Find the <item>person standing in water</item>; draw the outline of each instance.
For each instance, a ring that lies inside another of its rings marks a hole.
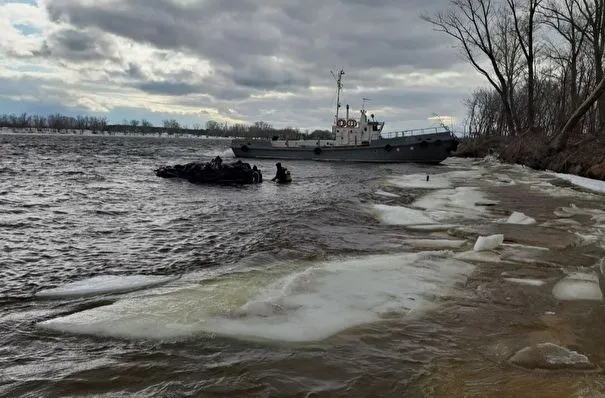
[[[281,163],[277,162],[279,163],[276,163],[277,171],[275,177],[273,177],[271,181],[275,181],[276,180],[280,183],[286,183],[291,182],[291,178],[290,174],[287,170],[286,168],[282,167]]]

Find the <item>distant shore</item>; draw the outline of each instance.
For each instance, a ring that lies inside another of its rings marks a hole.
[[[551,144],[552,139],[545,137],[526,136],[524,137],[494,137],[462,138],[456,152],[451,156],[462,157],[483,157],[491,154],[496,156],[503,162],[523,165],[538,170],[547,170],[559,173],[572,174],[583,177],[605,181],[605,139],[593,137],[577,137],[570,140],[564,149],[555,151]]]
[[[89,136],[131,136],[154,137],[178,137],[189,138],[230,140],[243,137],[233,137],[227,136],[211,135],[200,133],[195,133],[186,131],[178,132],[164,132],[124,131],[99,131],[72,129],[64,129],[60,130],[50,129],[11,128],[10,128],[2,127],[0,130],[0,134],[44,135],[58,135]]]

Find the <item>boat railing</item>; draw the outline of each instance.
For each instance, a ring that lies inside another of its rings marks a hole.
[[[449,132],[442,127],[429,127],[427,128],[423,128],[406,130],[389,132],[385,133],[380,133],[380,138],[395,138],[412,136],[417,135],[434,133],[445,132]]]

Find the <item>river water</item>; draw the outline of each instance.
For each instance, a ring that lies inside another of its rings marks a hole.
[[[291,161],[284,164],[293,173],[293,183],[284,187],[271,182],[275,160],[252,160],[264,172],[265,182],[257,186],[215,187],[156,177],[153,168],[220,156],[233,161],[227,141],[191,138],[13,134],[0,135],[0,393],[5,397],[357,396],[446,397],[605,397],[605,311],[602,294],[605,247],[605,196],[575,187],[547,173],[499,163],[493,159],[448,159],[441,166],[345,164]],[[489,250],[474,250],[477,238],[503,234],[503,243]],[[551,351],[515,361],[520,349],[550,346]]]

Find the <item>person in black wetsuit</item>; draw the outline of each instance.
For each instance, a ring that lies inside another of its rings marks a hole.
[[[253,181],[260,183],[262,183],[262,174],[260,170],[258,169],[256,165],[254,165],[252,169],[253,170],[252,174],[253,178]]]
[[[273,181],[278,180],[278,182],[285,182],[287,181],[286,170],[280,165],[282,164],[278,162],[277,164],[276,162],[277,171],[275,177],[270,180]]]

